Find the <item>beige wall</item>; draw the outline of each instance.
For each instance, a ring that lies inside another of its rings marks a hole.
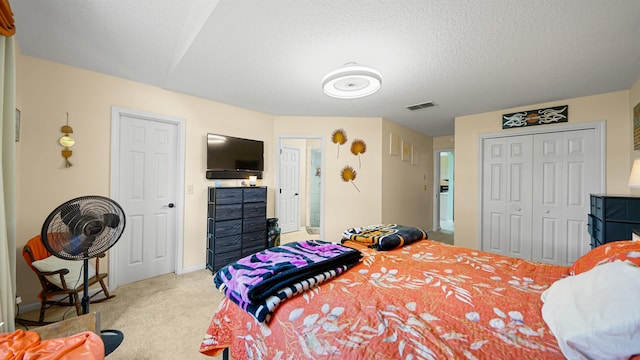
[[[324,238],[329,241],[339,241],[341,233],[345,228],[379,223],[381,219],[381,204],[380,200],[381,186],[381,119],[377,118],[296,117],[275,117],[274,128],[275,135],[315,136],[324,138],[324,163],[322,167],[322,174],[325,183],[324,194],[324,213],[325,227]],[[360,160],[350,152],[351,142],[356,139],[362,139],[366,145],[366,152],[359,156]],[[356,178],[354,182],[344,182],[340,175],[342,169],[346,166],[351,166],[356,172]],[[337,129],[342,129],[346,132],[347,142],[340,146],[332,142],[332,133]]]
[[[408,128],[389,121],[382,120],[382,171],[382,211],[381,222],[386,223],[398,223],[404,225],[416,226],[428,230],[433,229],[433,138],[416,132]],[[390,155],[390,134],[413,145],[414,151],[417,155],[417,165],[413,165],[411,161],[402,161],[401,156]]]
[[[449,149],[453,149],[455,146],[455,136],[451,135],[452,136],[446,136],[434,137],[433,140],[433,149],[436,150]]]
[[[548,103],[537,104],[485,113],[459,117],[455,119],[456,160],[455,165],[456,180],[455,199],[455,244],[472,248],[479,248],[479,186],[480,182],[479,173],[478,138],[481,134],[501,131],[501,114],[561,105],[569,105],[569,124],[601,120],[606,120],[606,193],[629,194],[627,183],[630,169],[631,137],[629,91],[615,92]]]

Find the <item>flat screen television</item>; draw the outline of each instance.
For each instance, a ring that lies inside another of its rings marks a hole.
[[[207,178],[238,179],[244,179],[251,175],[257,176],[262,179],[262,173],[264,169],[264,142],[260,140],[256,140],[209,133],[207,136]]]

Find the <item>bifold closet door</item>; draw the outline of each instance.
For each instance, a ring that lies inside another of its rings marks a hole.
[[[589,130],[568,131],[534,136],[533,145],[534,149],[533,162],[534,184],[533,189],[533,239],[532,260],[561,265],[570,264],[590,249],[590,239],[587,229],[587,215],[589,211],[589,194],[595,191],[595,131]]]
[[[589,211],[589,194],[596,191],[595,160],[595,131],[590,129],[483,139],[482,221],[481,244],[483,250],[515,257],[562,265],[569,265],[590,249],[590,240],[586,224]]]
[[[483,165],[482,242],[481,246],[483,250],[510,256],[529,259],[532,255],[532,135],[485,139],[483,147]]]

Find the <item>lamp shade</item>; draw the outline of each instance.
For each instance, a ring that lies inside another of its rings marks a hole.
[[[322,83],[323,90],[326,95],[336,98],[345,99],[352,99],[364,97],[372,94],[376,92],[380,89],[382,82],[381,74],[377,71],[368,67],[360,66],[354,63],[348,63],[343,67],[329,73],[323,78]]]
[[[640,188],[640,159],[636,159],[633,164],[631,172],[629,179],[628,186],[632,188]]]

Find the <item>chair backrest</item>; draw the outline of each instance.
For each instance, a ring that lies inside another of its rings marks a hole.
[[[42,260],[52,255],[46,248],[43,243],[40,235],[36,235],[27,242],[23,248],[23,256],[28,265],[33,269],[32,265],[31,265],[33,261]]]

